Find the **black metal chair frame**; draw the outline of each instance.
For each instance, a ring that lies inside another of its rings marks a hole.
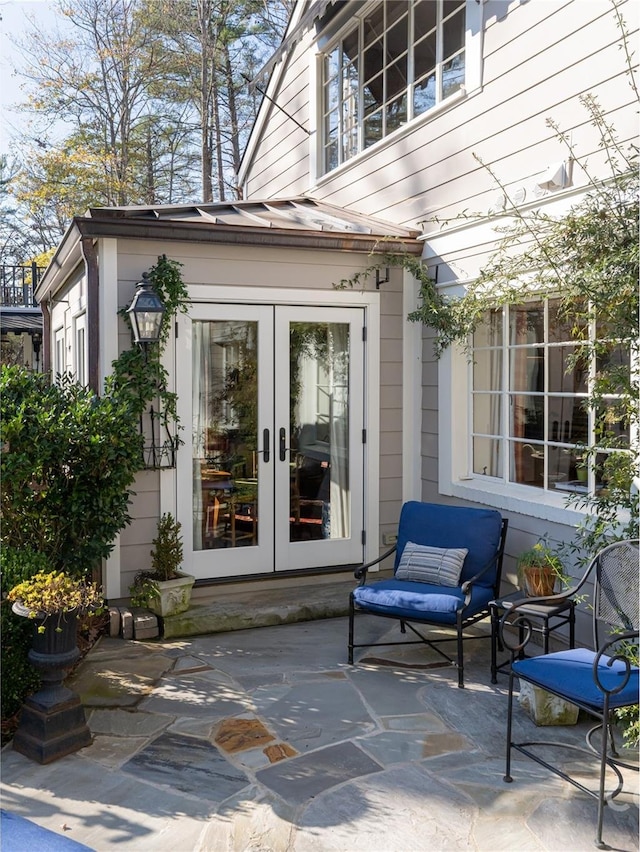
[[[531,598],[515,604],[503,614],[500,624],[500,634],[503,645],[511,652],[511,662],[521,655],[533,632],[531,623],[525,613],[518,613],[518,607],[544,602],[548,605],[575,597],[595,568],[596,575],[593,623],[595,656],[593,663],[593,674],[594,682],[603,694],[602,710],[586,701],[576,700],[575,695],[569,699],[562,691],[553,689],[545,685],[545,690],[575,705],[598,720],[596,725],[590,728],[586,735],[586,747],[554,741],[537,740],[515,743],[512,739],[514,684],[516,677],[528,680],[520,674],[511,670],[509,674],[506,765],[504,781],[511,784],[511,751],[515,750],[529,758],[598,801],[597,826],[595,844],[597,848],[608,848],[602,840],[604,806],[622,792],[624,779],[619,767],[638,772],[638,765],[626,763],[620,759],[615,744],[610,706],[610,697],[624,689],[630,678],[632,664],[615,647],[625,643],[638,643],[639,629],[621,631],[600,644],[598,640],[598,619],[600,591],[600,567],[602,558],[613,549],[623,544],[638,546],[638,539],[622,542],[615,542],[602,549],[592,560],[584,575],[575,586],[559,594],[544,598]],[[599,769],[598,788],[593,790],[530,750],[534,747],[553,747],[599,756]],[[603,656],[623,662],[625,671],[616,690],[608,690],[598,677],[598,666]],[[609,793],[605,790],[607,766],[611,769],[617,778],[617,785]],[[515,646],[505,632],[506,625],[517,628],[519,640]],[[599,748],[591,742],[597,731],[601,731]]]
[[[405,635],[407,627],[419,639],[384,642],[355,643],[354,638],[354,625],[356,613],[360,611],[355,604],[353,592],[349,595],[349,609],[348,663],[353,665],[354,648],[402,645],[425,644],[443,658],[444,662],[433,664],[433,667],[448,665],[456,667],[458,672],[458,687],[464,688],[464,669],[463,642],[473,639],[490,639],[490,634],[463,636],[465,630],[490,616],[489,605],[468,617],[464,618],[464,611],[471,599],[471,587],[497,563],[495,582],[493,590],[496,597],[501,583],[502,566],[508,523],[508,519],[503,518],[498,548],[491,560],[474,576],[460,585],[465,597],[463,605],[456,613],[456,659],[451,657],[438,647],[442,643],[453,641],[453,637],[427,638],[414,626],[413,622],[445,629],[455,626],[426,618],[417,618],[409,620],[391,614],[371,613],[363,609],[361,613],[389,619],[400,622],[401,633]],[[354,573],[355,579],[359,580],[359,586],[365,585],[369,569],[385,560],[396,552],[397,546],[395,545],[376,559],[357,568]]]

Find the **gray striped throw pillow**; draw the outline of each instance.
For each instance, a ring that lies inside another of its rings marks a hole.
[[[463,565],[468,549],[440,548],[421,545],[411,542],[407,542],[404,549],[395,575],[397,579],[409,580],[429,583],[434,585],[449,586],[458,586]]]

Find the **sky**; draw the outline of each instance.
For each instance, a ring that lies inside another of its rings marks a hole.
[[[25,98],[20,87],[21,80],[13,73],[14,67],[20,67],[28,63],[28,57],[24,56],[17,43],[28,28],[29,17],[44,31],[51,31],[60,18],[55,12],[55,3],[51,0],[0,0],[0,154],[6,154],[9,150],[11,137],[19,138],[19,129],[24,117],[12,111],[11,106]]]

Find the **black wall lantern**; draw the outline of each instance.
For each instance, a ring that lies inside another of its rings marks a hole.
[[[136,286],[136,291],[130,306],[127,310],[131,323],[135,343],[141,345],[156,343],[160,340],[162,321],[166,308],[149,280],[149,272],[144,272],[141,280]]]
[[[35,357],[35,365],[36,371],[39,371],[40,357],[40,353],[42,342],[42,333],[38,331],[34,331],[31,335],[31,341],[33,353]]]

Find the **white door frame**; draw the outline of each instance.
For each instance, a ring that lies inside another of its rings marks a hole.
[[[354,308],[343,306],[312,306],[313,314],[309,313],[305,317],[300,306],[279,305],[275,307],[276,313],[275,340],[289,340],[289,323],[306,320],[323,323],[348,323],[353,332],[349,345],[349,436],[348,457],[351,470],[362,467],[362,488],[349,487],[351,523],[349,537],[311,541],[290,541],[289,515],[279,515],[276,527],[276,572],[309,567],[321,567],[328,564],[360,564],[363,554],[362,527],[365,523],[364,510],[364,476],[366,467],[362,437],[364,412],[355,408],[364,404],[364,367],[363,358],[366,347],[363,343],[362,330],[366,321],[366,314],[362,307]],[[291,438],[289,432],[290,382],[283,379],[289,375],[289,345],[276,348],[275,355],[276,387],[275,409],[280,418],[274,428],[274,457],[276,492],[284,502],[289,499],[290,477],[289,463],[285,464],[278,459],[278,428],[285,427],[285,445],[290,446]]]
[[[194,306],[205,303],[253,304],[340,307],[364,307],[367,339],[364,356],[364,421],[367,437],[364,449],[364,479],[363,483],[365,527],[367,534],[364,552],[366,562],[378,556],[379,505],[380,331],[380,292],[352,291],[297,290],[277,288],[210,285],[190,285],[189,297]],[[186,516],[186,506],[181,508],[178,496],[178,470],[172,470],[170,476],[161,476],[160,505],[176,505],[176,514]],[[177,318],[177,337],[175,349],[175,361],[186,359],[190,365],[192,356],[189,331],[190,319],[180,313]],[[182,428],[189,428],[191,399],[186,400],[176,386]],[[185,549],[184,570],[190,571],[191,547]],[[185,448],[181,446],[178,451],[178,465],[185,462]],[[188,502],[189,522],[191,518],[191,501]],[[172,373],[177,374],[176,363]]]

